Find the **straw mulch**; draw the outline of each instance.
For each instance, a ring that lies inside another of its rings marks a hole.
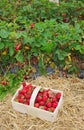
[[[55,76],[56,77],[47,77],[43,76],[41,77],[40,77],[35,80],[31,81],[31,83],[33,83],[37,85],[40,85],[44,87],[48,87],[50,88],[62,90],[64,94],[63,100],[63,104],[58,114],[57,119],[54,123],[48,122],[35,117],[17,112],[14,110],[13,109],[11,105],[11,100],[12,96],[11,95],[7,95],[6,99],[4,101],[0,102],[0,130],[84,130],[84,80],[82,79],[83,80],[76,78],[59,78]]]

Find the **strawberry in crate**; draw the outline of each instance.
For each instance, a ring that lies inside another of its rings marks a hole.
[[[26,82],[23,82],[22,85],[22,89],[18,91],[18,95],[16,96],[15,101],[20,102],[18,103],[22,103],[28,105],[30,104],[30,102],[31,96],[33,92],[36,87],[31,84],[26,84]]]
[[[41,89],[38,93],[35,100],[34,107],[35,107],[43,109],[47,111],[54,112],[56,108],[58,105],[59,101],[61,97],[61,93],[59,92],[55,93],[51,91],[53,90],[49,89]]]

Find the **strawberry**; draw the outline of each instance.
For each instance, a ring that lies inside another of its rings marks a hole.
[[[56,95],[56,98],[59,100],[61,96],[61,93],[59,91]]]
[[[32,94],[32,90],[31,89],[27,91],[27,94]]]
[[[17,98],[18,97],[19,98],[23,97],[23,94],[22,93],[18,94]]]
[[[36,99],[37,102],[39,102],[43,99],[42,98],[41,96],[37,96]]]
[[[35,103],[34,106],[35,107],[39,108],[39,103]]]
[[[43,94],[43,96],[47,96],[48,92],[46,91],[44,91]]]
[[[27,91],[27,89],[22,89],[22,93],[25,94]]]
[[[28,105],[29,105],[29,101],[27,101],[23,104]]]
[[[42,96],[42,93],[40,91],[37,96]]]
[[[40,101],[39,104],[39,105],[44,106],[45,102],[44,101]]]
[[[1,81],[2,86],[3,85],[6,85],[6,82],[5,81]]]
[[[46,95],[42,97],[42,99],[45,103],[46,102],[48,98],[47,97]]]
[[[18,100],[19,103],[22,103],[23,101],[22,97],[21,99],[20,97]]]
[[[25,93],[24,95],[26,99],[30,99],[31,95],[32,94],[29,94]]]
[[[43,109],[45,110],[48,110],[48,107],[46,106],[45,105]]]
[[[56,102],[57,101],[56,97],[53,97],[52,100],[52,102]]]
[[[26,86],[29,88],[27,89],[32,89],[34,87],[30,84]]]
[[[20,50],[21,44],[17,44],[15,47],[15,49],[16,51]]]
[[[30,99],[31,97],[30,93],[29,95],[28,93],[27,98]]]
[[[34,24],[32,23],[30,26],[31,29],[34,28]]]
[[[55,108],[53,107],[50,108],[51,112],[54,112]]]
[[[52,107],[56,108],[58,104],[57,102],[53,102],[52,105]]]
[[[51,102],[48,101],[46,104],[46,105],[49,109],[51,106]]]

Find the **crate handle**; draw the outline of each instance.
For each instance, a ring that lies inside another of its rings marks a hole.
[[[34,104],[36,97],[38,93],[41,88],[41,86],[37,86],[34,90],[31,96],[30,102],[30,106],[34,106]]]

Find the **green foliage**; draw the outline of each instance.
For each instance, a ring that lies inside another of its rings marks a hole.
[[[5,65],[10,62],[10,64],[18,61],[21,62],[30,61],[32,57],[37,57],[38,60],[38,56],[43,54],[46,56],[52,54],[51,61],[53,61],[58,65],[64,66],[66,65],[66,61],[71,65],[74,63],[68,61],[68,56],[69,52],[71,55],[69,56],[73,57],[77,52],[78,56],[83,57],[84,51],[84,44],[83,42],[84,38],[83,34],[84,22],[83,18],[84,16],[84,5],[82,1],[71,0],[67,1],[68,0],[63,0],[61,1],[59,6],[47,0],[39,0],[41,1],[35,0],[27,0],[23,1],[17,0],[19,1],[13,0],[12,1],[6,0],[2,1],[2,0],[0,2],[0,62],[5,63]],[[34,27],[30,27],[32,26],[32,23]],[[18,48],[17,50],[18,46],[19,44],[19,50]],[[45,62],[45,59],[42,61]],[[41,61],[40,59],[38,63]],[[44,66],[46,67],[45,63]]]
[[[69,73],[74,72],[75,72],[79,69],[77,65],[73,59],[77,56],[80,60],[84,60],[84,5],[82,0],[61,0],[60,4],[59,6],[54,3],[47,0],[23,0],[25,1],[17,0],[0,0],[0,69],[1,67],[0,73],[2,73],[1,70],[4,72],[3,68],[6,69],[6,67],[15,63],[19,62],[20,64],[23,63],[27,63],[34,72],[35,74],[35,70],[33,66],[32,68],[32,64],[37,65],[39,69],[40,74],[45,74],[46,72],[46,67],[50,65],[51,66],[58,66],[64,68],[68,68],[66,69]],[[0,82],[5,81],[8,83],[5,85],[0,84],[0,99],[3,99],[5,95],[9,92],[14,92],[15,90],[23,79],[22,76],[25,73],[21,71],[16,74],[5,73],[4,77],[1,76]],[[28,70],[29,74],[30,70]]]
[[[3,100],[7,93],[12,93],[13,94],[19,86],[23,79],[22,76],[23,72],[21,71],[20,71],[15,75],[16,74],[11,74],[7,73],[4,77],[0,79],[0,100]],[[1,82],[3,81],[8,83],[6,85],[2,85]]]

